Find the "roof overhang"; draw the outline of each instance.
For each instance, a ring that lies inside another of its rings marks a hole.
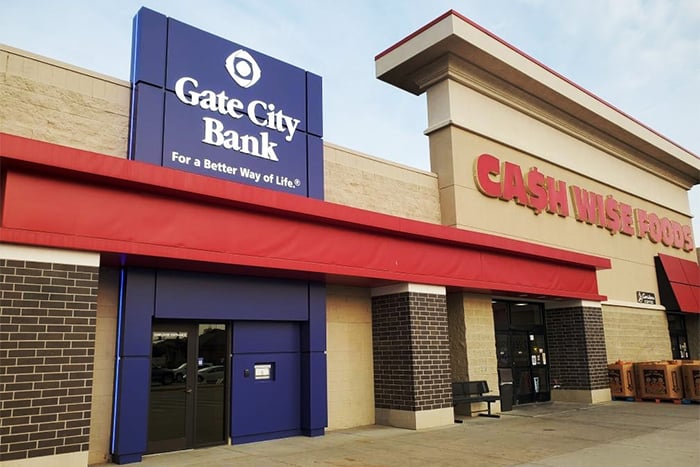
[[[417,95],[423,92],[435,83],[426,79],[426,75],[434,75],[431,65],[445,56],[456,57],[479,70],[480,77],[485,72],[496,81],[506,83],[510,89],[521,91],[578,119],[588,125],[672,168],[683,174],[688,188],[700,182],[700,157],[685,149],[534,59],[455,11],[451,10],[379,54],[375,57],[376,75],[380,79]]]
[[[0,133],[0,159],[3,181],[0,232],[1,242],[100,252],[104,259],[120,264],[309,279],[374,286],[402,282],[444,286],[453,289],[533,296],[605,300],[598,292],[595,270],[611,268],[609,259],[481,233],[410,220],[133,161],[126,160]]]

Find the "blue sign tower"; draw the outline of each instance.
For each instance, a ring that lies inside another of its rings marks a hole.
[[[131,80],[134,87],[129,155],[130,159],[319,199],[323,199],[322,108],[322,82],[319,76],[142,7],[135,19]]]
[[[222,322],[230,334],[231,356],[225,362],[229,420],[218,441],[229,438],[233,444],[304,434],[310,436],[323,435],[327,420],[326,375],[326,324],[325,283],[295,278],[252,277],[232,274],[217,274],[199,266],[196,271],[124,266],[121,277],[112,446],[112,462],[121,463],[139,462],[146,452],[160,452],[150,447],[151,441],[163,441],[149,434],[149,393],[152,380],[152,331],[156,326],[198,322]],[[142,7],[135,17],[132,57],[132,99],[129,158],[133,160],[301,196],[324,199],[321,77]],[[181,424],[197,428],[194,410],[187,410]],[[270,368],[267,378],[251,377],[251,368]],[[185,448],[201,446],[195,435],[183,437]],[[199,400],[197,384],[188,400]]]

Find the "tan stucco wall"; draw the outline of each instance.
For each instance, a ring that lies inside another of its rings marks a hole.
[[[128,122],[130,103],[130,86],[128,82],[115,79],[22,51],[0,44],[0,132],[6,133],[124,158],[127,154]]]
[[[430,132],[448,122],[459,128],[477,135],[486,135],[493,141],[499,141],[504,145],[570,170],[589,180],[599,180],[608,186],[617,187],[620,191],[643,197],[663,206],[672,206],[682,214],[689,215],[690,211],[686,191],[679,185],[689,182],[690,177],[697,180],[698,174],[682,175],[664,164],[650,161],[647,156],[632,148],[623,145],[609,136],[590,127],[586,122],[591,116],[586,114],[576,115],[566,114],[534,97],[503,86],[495,76],[483,77],[488,83],[476,83],[466,78],[467,86],[457,80],[442,81],[428,90],[428,124]],[[494,88],[499,88],[491,98],[481,93],[494,92]],[[452,63],[455,70],[460,69],[460,63]],[[433,172],[443,173],[432,164]],[[472,146],[471,150],[480,151],[480,146]],[[466,173],[462,170],[457,169],[457,175]],[[468,147],[459,146],[458,153]]]
[[[665,311],[639,308],[612,307],[602,306],[607,358],[609,363],[620,360],[637,362],[642,361],[665,360],[672,359],[670,339],[668,329],[668,323]]]
[[[112,401],[116,353],[116,343],[119,294],[119,269],[101,266],[98,288],[95,349],[93,379],[89,451],[89,464],[105,463],[109,460],[112,413]]]
[[[325,200],[331,202],[406,218],[433,223],[440,223],[440,208],[437,187],[437,177],[433,174],[375,158],[328,143],[324,143],[324,154]]]
[[[328,430],[375,424],[372,337],[371,304],[370,290],[362,288],[331,286],[327,287],[327,348]]]
[[[476,158],[483,153],[493,154],[502,162],[506,161],[518,164],[525,175],[531,167],[537,167],[541,173],[566,182],[568,187],[575,186],[606,196],[613,195],[616,200],[690,226],[690,217],[664,206],[652,203],[639,196],[621,190],[516,149],[455,127],[447,127],[432,134],[430,141],[434,169],[441,172],[440,193],[445,224],[490,233],[604,257],[611,259],[613,269],[598,271],[599,292],[612,300],[636,303],[636,291],[652,292],[659,296],[654,263],[654,258],[659,252],[694,260],[695,252],[687,252],[643,239],[618,233],[612,236],[606,229],[576,221],[571,194],[567,189],[569,216],[565,217],[544,212],[536,216],[534,211],[511,200],[507,202],[486,196],[479,191],[474,180],[474,166]],[[630,166],[627,170],[631,178],[636,177],[649,193],[669,184],[660,179]],[[618,168],[601,163],[597,170],[602,174]],[[589,162],[583,159],[571,162],[585,166]],[[687,210],[687,196],[678,209]],[[446,154],[454,151],[455,159],[448,161]]]

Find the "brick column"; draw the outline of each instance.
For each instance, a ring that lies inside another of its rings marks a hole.
[[[453,413],[451,400],[450,362],[445,291],[443,287],[404,284],[372,290],[372,324],[376,423],[413,429],[444,425],[453,423]]]
[[[89,439],[96,317],[96,305],[99,255],[91,255],[96,266],[65,264],[13,259],[0,259],[0,461],[18,460],[46,456],[62,456],[64,465],[86,465]]]
[[[607,368],[607,358],[602,313],[602,309],[599,302],[568,302],[564,303],[552,303],[547,306],[545,315],[550,369],[550,382],[552,386],[552,400],[592,403],[610,400],[610,395]]]

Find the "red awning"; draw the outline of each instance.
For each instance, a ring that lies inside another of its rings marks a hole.
[[[660,283],[664,274],[672,294],[671,308],[676,308],[681,311],[693,313],[700,313],[700,267],[697,262],[663,254],[658,255],[664,273],[659,275]],[[665,288],[665,284],[659,283],[660,292]],[[664,304],[668,309],[670,304],[665,303]]]
[[[0,242],[100,252],[104,264],[126,265],[291,278],[372,287],[401,282],[446,286],[454,290],[481,291],[502,295],[526,295],[602,301],[607,299],[598,293],[596,270],[610,268],[610,259],[518,240],[391,216],[134,161],[130,161],[0,133],[0,155],[2,186],[0,201]]]

